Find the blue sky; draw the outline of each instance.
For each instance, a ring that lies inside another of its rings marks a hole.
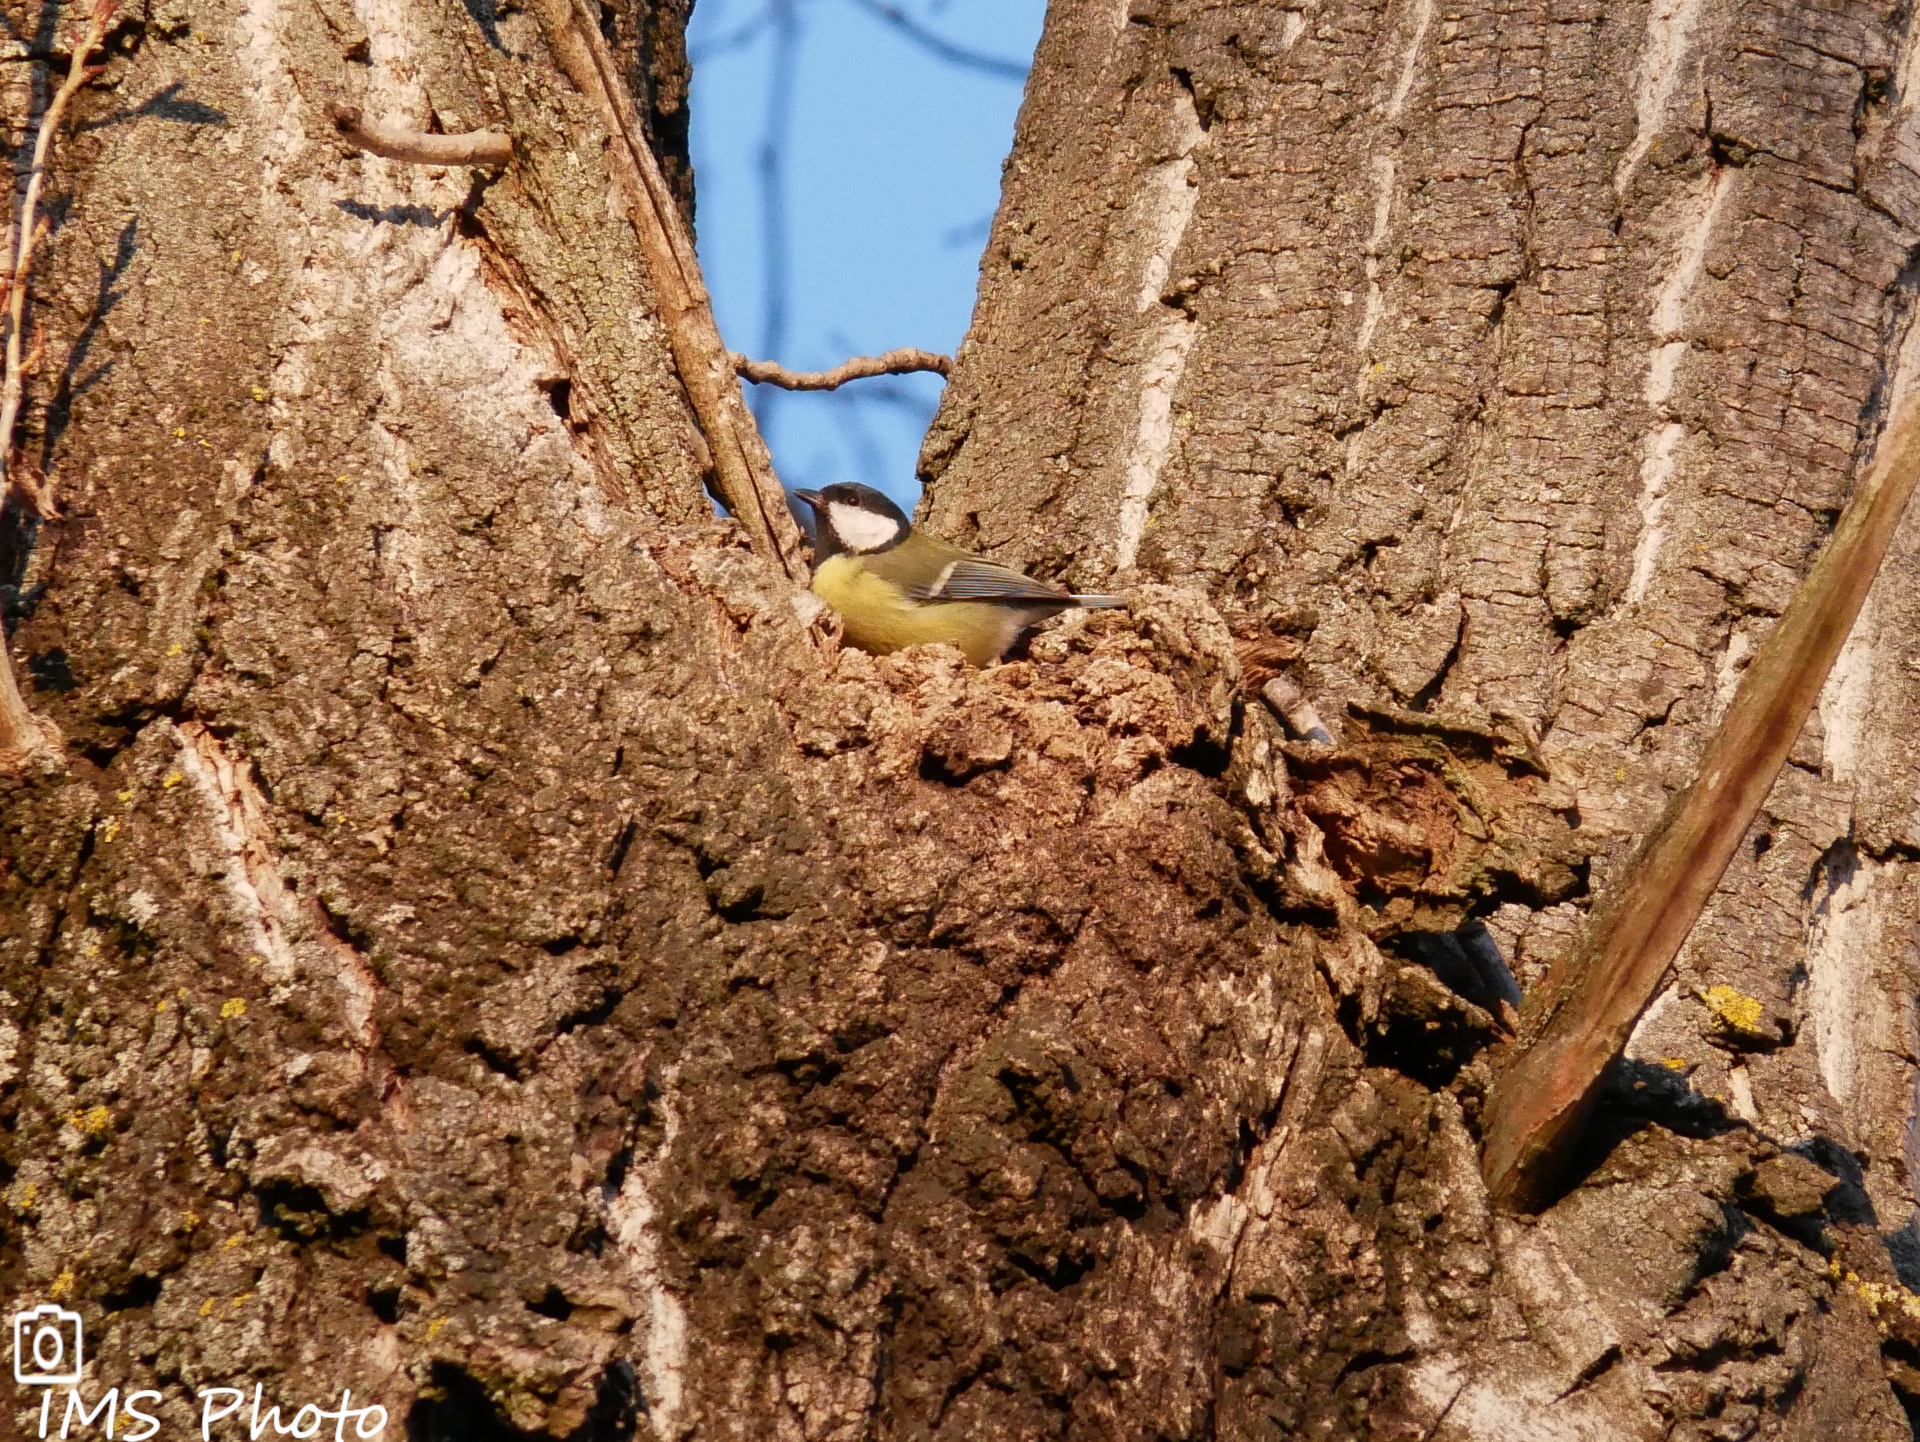
[[[692,120],[699,250],[723,335],[731,348],[807,370],[906,344],[952,354],[971,319],[978,269],[1021,96],[1020,76],[1038,39],[1044,0],[697,0],[688,38],[694,65]],[[783,393],[747,385],[783,480],[791,487],[865,480],[910,506],[918,498],[913,462],[940,393],[938,376],[857,381],[835,393]],[[769,314],[762,146],[770,133],[783,160],[785,315]],[[784,93],[774,82],[783,68],[793,79]],[[940,44],[962,58],[941,58]]]

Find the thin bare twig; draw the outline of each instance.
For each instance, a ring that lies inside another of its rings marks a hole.
[[[1626,870],[1614,894],[1596,908],[1584,936],[1528,999],[1521,1036],[1532,1039],[1496,1081],[1488,1109],[1482,1165],[1494,1201],[1511,1210],[1542,1205],[1595,1102],[1603,1070],[1617,1057],[1716,887],[1792,748],[1858,615],[1920,476],[1920,393],[1903,400],[1876,445],[1873,459],[1825,548],[1748,668],[1688,787],[1673,800]]]
[[[731,353],[730,358],[737,373],[750,382],[771,385],[794,391],[830,391],[852,380],[930,371],[944,377],[951,373],[953,362],[949,356],[909,347],[890,350],[877,357],[855,356],[829,370],[810,372],[790,371],[776,362],[753,360],[738,352]]]
[[[927,28],[899,6],[880,0],[852,0],[855,4],[941,60],[999,78],[1024,82],[1031,67],[1021,62],[979,52],[951,41]]]
[[[760,213],[761,315],[760,352],[773,357],[785,351],[793,273],[787,198],[787,181],[803,32],[799,0],[770,0],[767,13],[771,32],[760,137],[754,160]],[[763,438],[771,450],[784,397],[779,390],[757,389],[745,397]]]
[[[34,259],[51,232],[50,221],[39,213],[48,162],[65,113],[77,92],[104,69],[86,63],[104,42],[118,0],[95,0],[85,31],[73,47],[69,72],[40,119],[23,198],[7,239],[5,285],[7,332],[0,386],[0,505],[16,487],[43,518],[57,517],[48,483],[21,484],[14,452],[14,435],[28,377],[43,359],[44,347],[36,341],[30,353],[23,353],[27,301]],[[50,740],[21,697],[4,641],[0,641],[0,757],[11,763],[48,748]]]
[[[703,43],[688,42],[688,61],[697,66],[717,57],[748,46],[770,22],[773,14],[773,7],[769,3],[732,31]]]
[[[47,165],[62,120],[76,92],[103,70],[85,63],[103,42],[118,0],[96,0],[86,31],[74,47],[69,74],[45,110],[37,133],[24,196],[9,238],[5,290],[8,306],[4,372],[0,382],[0,480],[11,470],[12,438],[24,395],[25,382],[44,352],[38,345],[29,356],[21,353],[25,332],[25,312],[33,261],[51,233],[51,220],[38,213]]]
[[[600,31],[598,14],[583,10],[582,0],[533,0],[562,69],[598,109],[609,138],[607,158],[645,257],[676,367],[711,455],[716,484],[724,503],[747,532],[754,549],[802,583],[807,574],[798,531],[718,331],[688,228],[653,155],[621,70]]]
[[[505,166],[513,157],[511,138],[500,132],[483,130],[447,135],[413,131],[366,119],[358,106],[331,105],[329,113],[340,134],[360,150],[391,160],[429,166]]]

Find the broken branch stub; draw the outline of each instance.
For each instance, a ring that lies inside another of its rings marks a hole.
[[[1582,941],[1551,969],[1523,1012],[1521,1050],[1494,1084],[1484,1131],[1482,1168],[1495,1204],[1512,1211],[1536,1208],[1546,1200],[1596,1099],[1604,1071],[1620,1053],[1718,883],[1775,780],[1851,631],[1920,475],[1920,396],[1903,399],[1875,447],[1873,459],[1825,549],[1751,663],[1706,750],[1693,782],[1673,799],[1608,898],[1596,906]]]
[[[504,166],[512,160],[512,140],[504,133],[484,130],[452,134],[432,134],[367,120],[359,107],[335,104],[328,111],[340,135],[361,150],[393,161],[436,166]]]

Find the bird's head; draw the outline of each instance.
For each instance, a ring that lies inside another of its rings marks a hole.
[[[843,552],[859,555],[884,551],[903,542],[912,530],[908,516],[880,491],[858,483],[835,483],[819,491],[799,490],[793,494],[813,508],[820,538],[816,550],[820,558]]]

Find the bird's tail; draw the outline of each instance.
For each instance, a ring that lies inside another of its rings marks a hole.
[[[1123,597],[1098,594],[1074,594],[1071,599],[1077,607],[1090,609],[1124,607],[1127,603]]]

